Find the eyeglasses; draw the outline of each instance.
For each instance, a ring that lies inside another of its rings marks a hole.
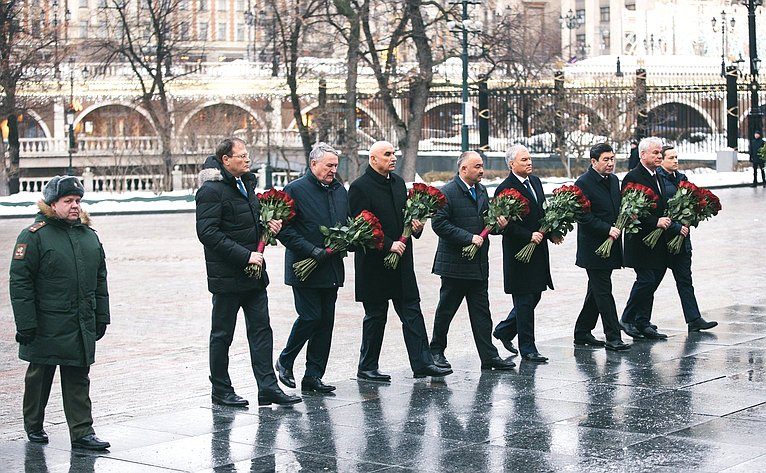
[[[247,153],[242,153],[244,154],[236,155],[230,155],[231,158],[239,158],[244,160],[248,158],[249,154]]]

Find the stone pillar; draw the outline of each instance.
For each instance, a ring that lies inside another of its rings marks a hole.
[[[91,192],[95,191],[94,184],[94,174],[90,167],[86,167],[82,175],[82,179],[84,187],[86,191]]]
[[[179,166],[175,164],[173,171],[171,171],[171,180],[172,178],[171,187],[171,191],[178,191],[183,189],[182,172]]]

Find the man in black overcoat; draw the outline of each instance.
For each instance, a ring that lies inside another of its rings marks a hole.
[[[574,344],[580,346],[593,346],[615,351],[627,350],[631,346],[622,342],[615,301],[612,292],[611,277],[613,270],[622,268],[622,255],[621,230],[615,226],[621,202],[619,181],[614,174],[615,160],[614,150],[609,144],[601,143],[590,148],[591,167],[574,183],[591,202],[591,212],[585,213],[578,223],[576,265],[586,270],[588,281],[585,299],[574,329]],[[596,253],[597,248],[608,238],[615,240],[608,258],[603,258]],[[595,339],[591,332],[595,327],[600,313],[606,341]]]
[[[507,318],[496,326],[493,335],[510,351],[516,351],[510,342],[517,334],[519,338],[519,350],[523,360],[535,362],[547,362],[548,359],[539,353],[535,344],[534,329],[534,311],[541,298],[542,292],[549,288],[553,290],[547,242],[548,238],[558,245],[563,239],[540,233],[540,220],[544,213],[545,194],[540,179],[532,174],[532,161],[528,149],[521,145],[514,145],[506,152],[506,159],[511,174],[495,189],[495,195],[508,188],[514,188],[528,199],[530,211],[522,220],[509,222],[503,233],[503,253],[504,287],[506,293],[512,294],[514,305]],[[514,256],[529,242],[538,244],[528,264],[518,261]]]
[[[622,183],[623,190],[629,183],[636,183],[651,188],[660,198],[655,208],[651,210],[650,214],[641,218],[639,231],[625,236],[624,266],[635,268],[636,278],[621,318],[621,324],[624,332],[634,338],[666,339],[667,335],[659,332],[651,322],[651,315],[655,291],[664,277],[668,263],[667,236],[665,231],[654,248],[650,248],[642,241],[654,228],[668,229],[672,223],[671,219],[665,216],[666,206],[666,199],[660,190],[663,185],[663,179],[656,171],[662,160],[662,140],[656,137],[649,137],[641,140],[639,147],[640,163],[636,168],[627,173]]]
[[[488,293],[489,263],[488,257],[489,237],[481,235],[484,225],[484,215],[488,210],[488,197],[486,187],[480,183],[484,170],[482,157],[476,151],[466,151],[461,154],[457,162],[458,174],[440,189],[447,199],[445,206],[437,211],[432,221],[433,230],[439,237],[432,272],[441,276],[440,298],[435,315],[433,333],[430,346],[436,365],[442,367],[451,367],[444,354],[450,324],[462,302],[466,300],[474,340],[478,351],[482,369],[508,370],[515,366],[513,362],[502,360],[492,342],[492,323]],[[479,248],[472,260],[462,256],[462,248],[472,244]],[[498,230],[503,231],[508,220],[501,216],[498,220]]]
[[[411,241],[401,241],[407,192],[403,179],[394,173],[396,159],[393,144],[383,141],[373,143],[370,149],[369,164],[364,173],[352,183],[349,189],[349,203],[352,216],[358,215],[363,209],[372,212],[380,221],[384,235],[384,249],[360,251],[355,252],[355,296],[357,301],[362,302],[365,312],[357,377],[361,379],[377,381],[390,381],[390,376],[379,371],[379,357],[382,345],[389,304],[390,300],[401,321],[410,363],[415,377],[444,376],[452,373],[452,369],[436,367],[430,350],[424,320],[420,307],[420,298],[414,271]],[[384,258],[390,253],[397,253],[401,258],[396,270],[384,267]],[[424,225],[417,220],[412,220],[413,236],[419,237]]]
[[[715,321],[707,321],[701,317],[693,287],[691,266],[692,262],[692,247],[689,232],[689,228],[678,222],[673,222],[668,231],[670,236],[681,234],[685,235],[684,243],[678,255],[669,254],[669,266],[674,277],[688,331],[697,331],[711,329],[719,324]],[[663,158],[660,166],[656,171],[663,177],[664,189],[664,195],[669,199],[675,194],[681,181],[688,181],[687,176],[678,170],[678,156],[677,151],[673,146],[665,145],[662,149]]]
[[[332,253],[325,246],[320,226],[331,227],[346,223],[349,215],[347,191],[341,182],[335,179],[339,161],[339,152],[325,143],[316,143],[309,156],[311,166],[304,176],[289,183],[283,190],[293,198],[295,215],[283,228],[277,237],[285,246],[285,283],[292,287],[295,309],[298,315],[285,346],[276,362],[276,369],[281,382],[292,389],[296,387],[293,371],[294,362],[304,345],[308,344],[306,355],[306,369],[301,384],[302,391],[328,393],[335,390],[335,386],[325,384],[322,380],[327,365],[331,344],[338,288],[343,286],[345,274],[343,260],[345,252]],[[319,263],[312,273],[302,282],[295,273],[292,264],[310,257]]]

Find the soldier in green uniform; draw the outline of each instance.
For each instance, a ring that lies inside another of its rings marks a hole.
[[[85,191],[78,179],[72,176],[54,176],[45,187],[34,224],[21,231],[14,248],[10,269],[10,294],[16,326],[16,341],[20,344],[19,357],[30,363],[25,378],[23,406],[24,427],[30,442],[47,443],[49,438],[43,428],[44,415],[55,371],[59,367],[64,410],[73,447],[104,451],[110,444],[97,438],[92,427],[89,368],[94,362],[96,341],[103,337],[110,320],[105,258],[102,246],[95,232],[90,226],[88,215],[81,210],[80,201]]]

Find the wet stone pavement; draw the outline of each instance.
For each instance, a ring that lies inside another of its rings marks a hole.
[[[760,189],[719,190],[726,211],[694,231],[694,278],[703,316],[721,323],[711,332],[687,334],[670,273],[656,295],[654,320],[669,337],[666,341],[638,341],[625,354],[572,346],[571,330],[585,290],[584,271],[574,267],[575,235],[551,252],[556,290],[544,293],[535,324],[539,350],[552,361],[541,366],[512,358],[518,365],[512,372],[480,371],[464,306],[454,320],[446,353],[456,373],[444,378],[414,379],[408,367],[398,320],[391,314],[380,367],[392,375],[392,383],[363,382],[354,378],[360,333],[361,306],[353,301],[353,270],[347,261],[347,287],[341,289],[330,363],[324,379],[338,387],[333,395],[303,395],[304,402],[293,407],[256,407],[257,390],[249,368],[244,332],[239,327],[231,353],[231,374],[238,392],[253,403],[243,410],[210,405],[206,357],[209,305],[200,246],[193,237],[193,215],[97,217],[96,223],[109,259],[112,323],[91,372],[96,434],[114,445],[107,453],[72,451],[61,407],[60,386],[55,383],[45,424],[51,443],[40,447],[24,440],[20,409],[25,364],[17,359],[8,299],[0,301],[0,472],[113,472],[426,471],[441,472],[554,471],[665,471],[746,472],[766,471],[766,369],[766,307],[762,241],[764,226],[759,216],[766,194]],[[269,292],[276,353],[285,341],[294,317],[290,292],[282,283],[282,247],[267,249],[272,281]],[[440,280],[429,273],[436,241],[429,229],[418,244],[416,259],[426,325],[431,329]],[[503,294],[499,261],[493,261],[490,296],[496,323],[510,308],[510,297]],[[618,310],[624,305],[633,275],[632,270],[615,271],[614,284]],[[10,253],[15,235],[27,220],[3,220],[0,242]],[[303,375],[302,354],[295,363],[296,379]],[[490,254],[499,258],[499,242],[494,238]],[[0,282],[0,289],[7,295],[7,279]],[[502,357],[510,354],[497,344]]]

